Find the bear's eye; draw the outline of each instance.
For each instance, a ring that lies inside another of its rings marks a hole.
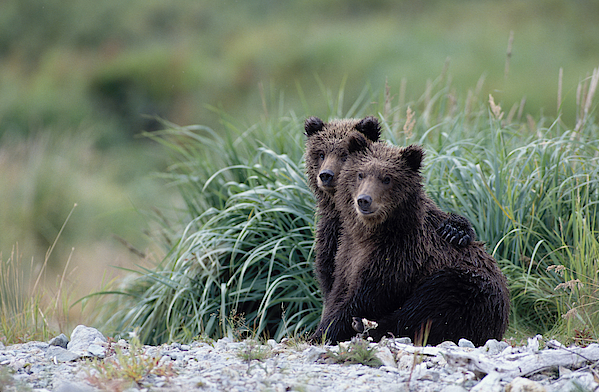
[[[320,159],[323,160],[325,159],[325,155],[324,153],[320,153],[319,156]]]
[[[361,180],[363,179],[363,174],[362,173],[358,173],[358,179]]]
[[[391,180],[392,179],[388,176],[385,176],[382,181],[384,185],[385,184],[390,184]]]
[[[341,156],[342,163],[343,162],[345,162],[346,161],[348,156],[346,155],[348,154],[345,154]]]

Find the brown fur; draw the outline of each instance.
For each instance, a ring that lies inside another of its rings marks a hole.
[[[325,299],[325,303],[333,284],[334,274],[334,262],[339,236],[340,225],[339,212],[335,209],[334,196],[339,174],[349,154],[347,143],[351,135],[364,135],[366,142],[379,140],[380,128],[378,121],[373,117],[367,117],[363,119],[350,119],[336,120],[326,123],[315,117],[310,117],[305,122],[305,132],[307,136],[305,158],[308,183],[316,197],[318,218],[316,234],[316,247],[315,268],[316,276]],[[323,182],[325,174],[327,181]]]
[[[422,179],[419,172],[423,155],[422,149],[417,146],[410,146],[403,149],[378,143],[366,144],[363,138],[358,136],[348,139],[349,157],[340,175],[335,200],[341,215],[342,233],[335,261],[334,281],[320,325],[312,338],[316,340],[326,337],[330,341],[346,340],[355,334],[352,325],[352,317],[365,318],[379,322],[379,328],[371,334],[377,339],[386,333],[414,338],[424,324],[431,321],[428,343],[437,344],[444,340],[469,339],[479,345],[491,338],[500,339],[507,328],[509,309],[509,297],[505,278],[494,260],[484,249],[483,243],[473,242],[464,247],[456,248],[442,238],[437,230],[440,224],[449,218],[449,214],[443,212],[428,198],[422,187]]]

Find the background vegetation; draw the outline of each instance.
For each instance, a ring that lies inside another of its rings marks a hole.
[[[523,333],[550,330],[557,324],[570,335],[594,333],[589,313],[568,311],[593,301],[594,292],[554,291],[555,284],[578,279],[589,289],[596,276],[597,243],[596,210],[596,125],[590,74],[599,64],[599,4],[594,1],[390,1],[360,2],[341,0],[293,3],[179,0],[176,5],[155,1],[105,2],[8,0],[0,3],[0,195],[0,251],[4,283],[21,278],[19,289],[1,297],[3,304],[43,287],[37,307],[67,313],[38,319],[39,310],[29,314],[42,336],[80,321],[93,322],[89,315],[65,305],[106,285],[114,275],[128,275],[107,265],[144,272],[140,279],[126,282],[119,290],[144,299],[143,307],[127,315],[117,312],[128,304],[102,298],[102,305],[117,317],[120,331],[143,323],[148,341],[190,337],[199,332],[228,334],[242,312],[252,328],[278,335],[312,326],[318,316],[319,299],[307,265],[310,261],[311,199],[301,179],[302,121],[309,114],[325,118],[377,114],[386,122],[386,137],[394,143],[423,142],[429,151],[429,191],[445,209],[466,213],[514,281],[514,329]],[[408,105],[416,112],[417,123],[411,135],[402,133]],[[2,320],[8,326],[18,308],[3,307]],[[489,92],[503,109],[501,120],[488,103]],[[147,312],[152,307],[173,315],[165,320]],[[24,334],[3,334],[7,342],[27,338]],[[203,124],[198,126],[179,127],[161,122],[155,115],[180,125]],[[545,271],[549,264],[562,264],[568,269]],[[282,328],[270,321],[277,317],[286,320]],[[191,305],[192,314],[176,314]],[[140,133],[164,130],[144,138]],[[197,266],[210,265],[209,274]]]

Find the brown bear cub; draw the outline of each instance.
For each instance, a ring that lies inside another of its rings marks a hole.
[[[334,261],[338,243],[341,224],[339,213],[335,207],[334,197],[340,171],[349,155],[348,142],[351,136],[362,135],[368,143],[379,141],[380,133],[380,124],[376,118],[371,116],[363,119],[348,119],[336,120],[326,123],[316,117],[310,117],[305,122],[305,133],[307,137],[305,157],[307,178],[309,186],[316,196],[318,220],[316,232],[315,259],[315,270],[317,279],[324,296],[325,302],[332,288],[334,279]],[[475,233],[467,219],[455,214],[451,214],[446,221],[442,222],[437,229],[442,237],[447,241],[458,247],[466,246],[475,239]]]
[[[326,299],[333,285],[334,273],[334,262],[341,225],[339,213],[335,208],[334,199],[335,189],[341,169],[349,154],[347,142],[350,135],[360,133],[365,136],[368,142],[378,141],[380,134],[380,126],[375,117],[367,117],[361,120],[351,119],[335,120],[325,124],[318,117],[310,117],[305,122],[305,133],[307,137],[305,158],[308,183],[316,198],[319,218],[317,222],[315,244],[315,273],[326,303]]]
[[[463,247],[456,247],[444,240],[437,229],[450,216],[438,208],[428,197],[423,188],[420,170],[424,153],[421,147],[412,145],[405,148],[399,148],[380,143],[368,143],[361,135],[353,135],[346,141],[349,155],[340,173],[335,192],[335,204],[340,212],[342,230],[336,256],[333,285],[328,297],[321,321],[312,339],[334,342],[350,339],[355,333],[352,323],[354,317],[377,321],[379,326],[369,334],[378,340],[388,332],[397,337],[407,336],[413,339],[419,334],[426,332],[427,343],[435,345],[447,340],[456,341],[463,337],[478,345],[482,345],[490,338],[501,339],[507,327],[509,310],[509,297],[506,280],[494,259],[486,252],[482,243],[474,241]]]

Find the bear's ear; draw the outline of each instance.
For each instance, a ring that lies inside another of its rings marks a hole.
[[[305,134],[309,137],[323,130],[324,125],[323,121],[317,117],[312,116],[305,120]]]
[[[380,136],[381,129],[379,124],[378,119],[372,116],[368,116],[360,121],[354,128],[363,134],[370,140],[374,142],[378,141]]]
[[[361,134],[353,134],[347,138],[348,148],[348,152],[351,154],[358,152],[363,151],[368,147],[369,143]]]
[[[420,170],[422,162],[424,155],[424,151],[421,146],[417,145],[410,145],[402,149],[402,158],[411,169],[416,172]]]

